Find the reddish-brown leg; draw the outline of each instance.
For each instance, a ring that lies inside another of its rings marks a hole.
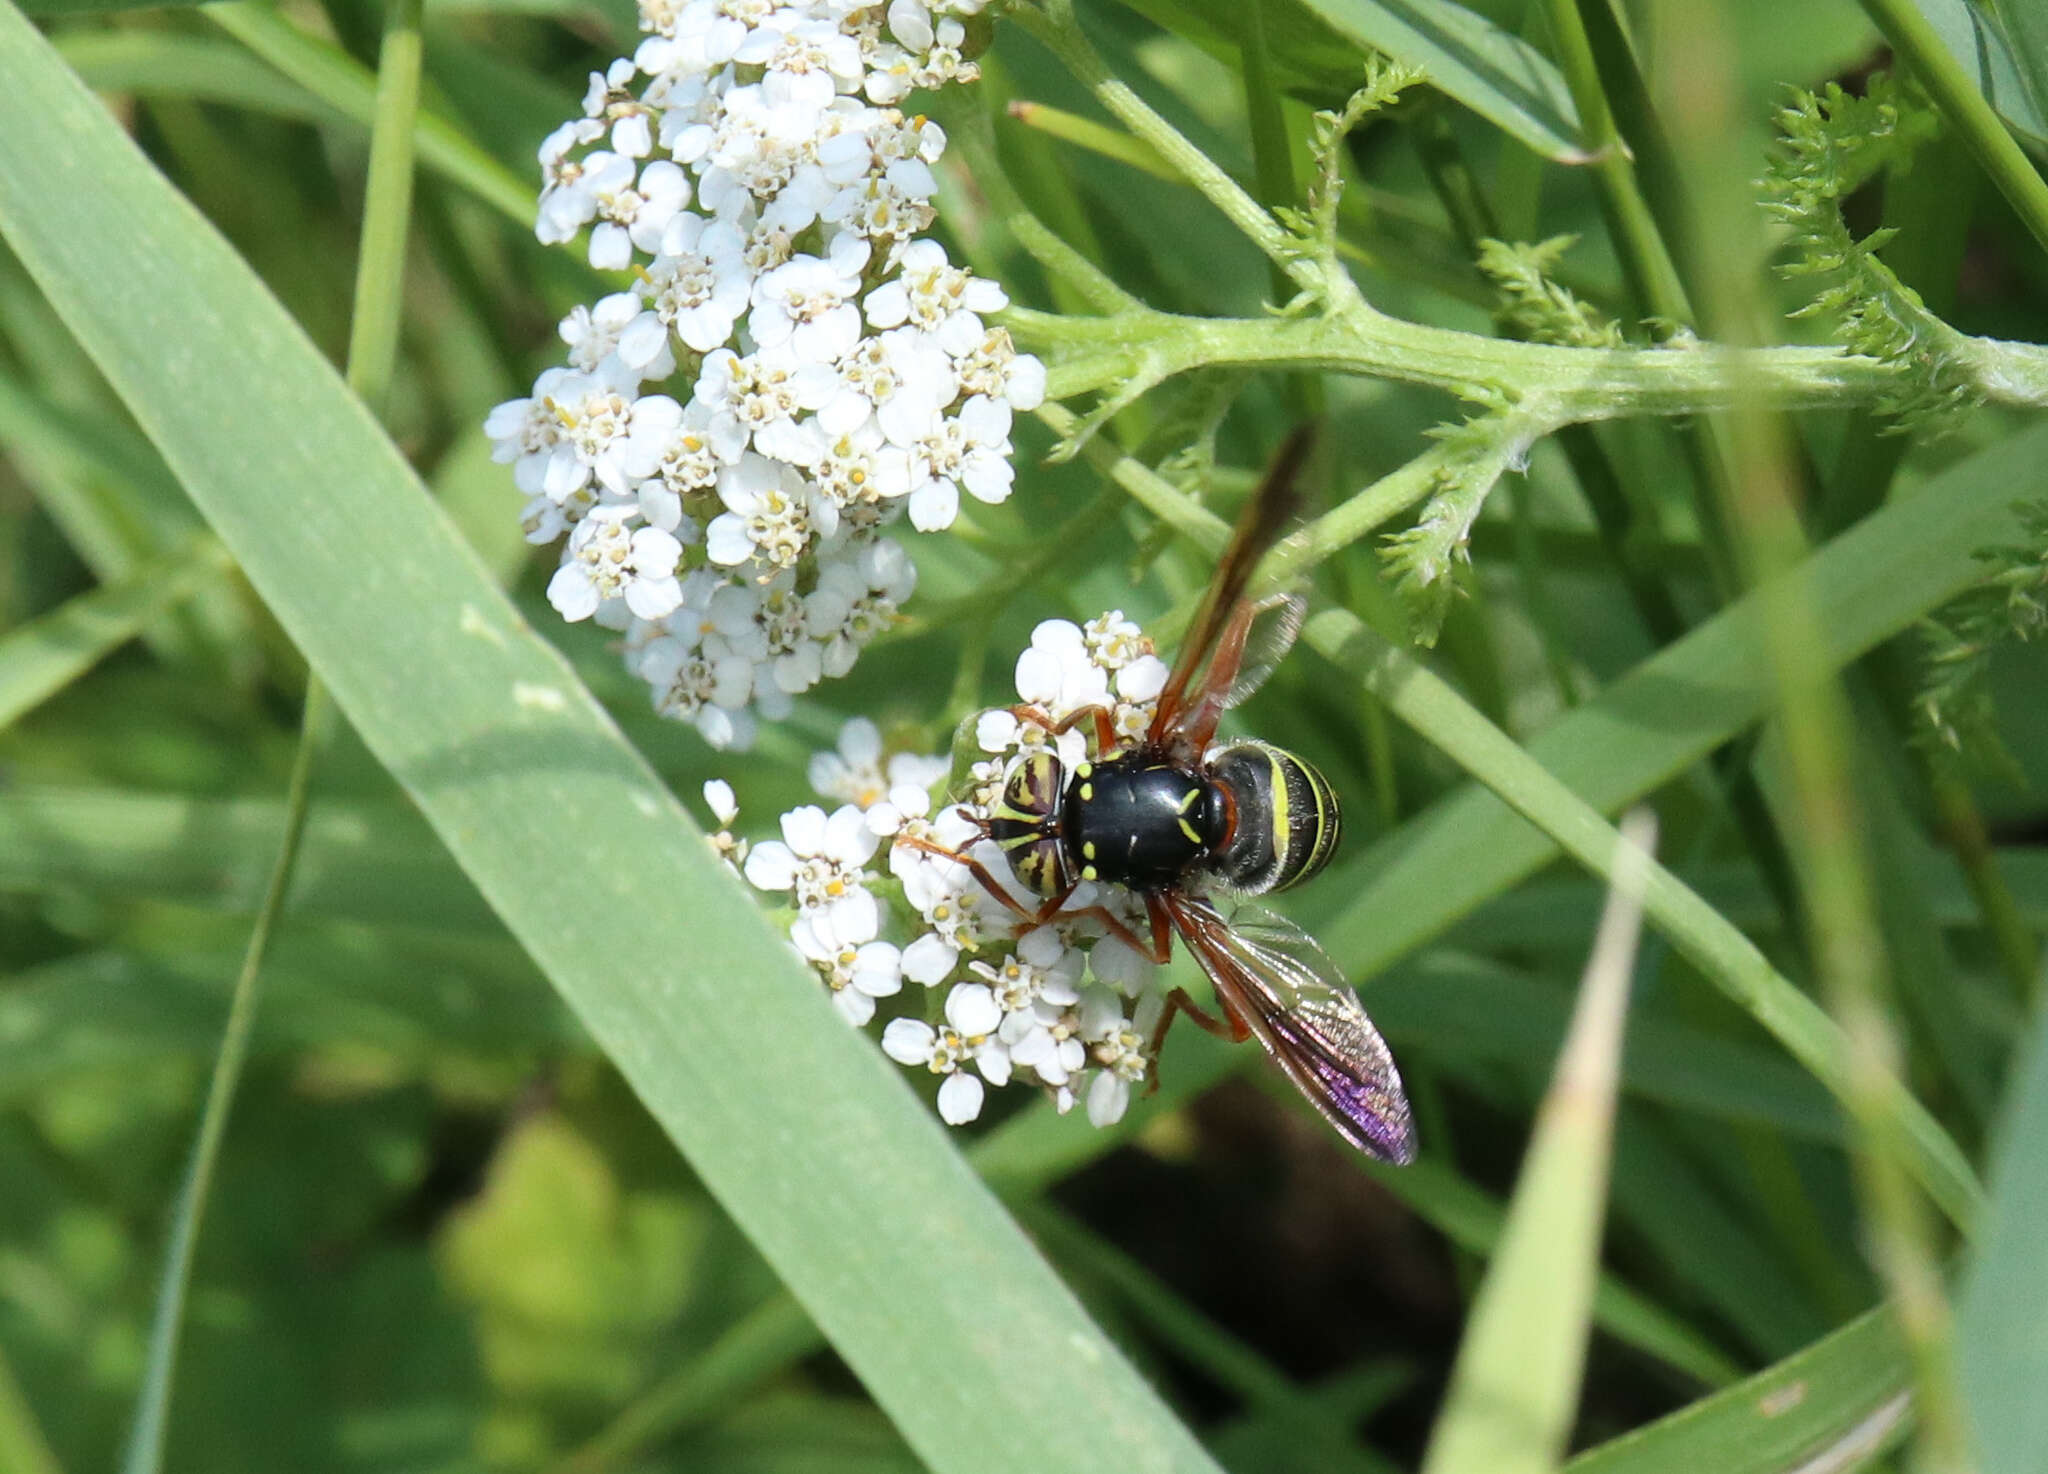
[[[1152,1061],[1149,1080],[1144,1093],[1148,1096],[1157,1091],[1160,1081],[1159,1059],[1164,1040],[1177,1014],[1184,1013],[1201,1028],[1215,1036],[1239,1044],[1251,1036],[1251,1029],[1225,1003],[1222,1007],[1223,1018],[1219,1019],[1202,1010],[1183,989],[1176,987],[1168,993],[1165,1008],[1151,1038],[1149,1048]]]
[[[937,842],[906,835],[897,837],[896,843],[963,864],[979,884],[1014,913],[1032,924],[1037,924],[1035,913],[1001,885],[980,861],[962,852],[951,849]]]
[[[963,864],[979,884],[1020,919],[1019,933],[1054,920],[1077,887],[1071,886],[1048,898],[1035,909],[1028,907],[1002,886],[979,860],[931,841],[905,835],[896,842]],[[1063,914],[1095,919],[1120,940],[1156,963],[1163,963],[1170,959],[1170,939],[1161,930],[1156,916],[1150,946],[1115,915],[1102,906],[1091,906]]]
[[[1086,720],[1093,722],[1097,754],[1110,752],[1117,745],[1112,712],[1106,707],[1096,705],[1082,706],[1057,723],[1036,706],[1018,705],[1008,709],[1021,721],[1028,721],[1055,736],[1061,735]]]

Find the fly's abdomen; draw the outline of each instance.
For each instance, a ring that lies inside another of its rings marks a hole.
[[[1310,878],[1329,862],[1341,838],[1341,814],[1336,794],[1324,777],[1303,759],[1265,742],[1243,741],[1212,751],[1207,764],[1214,782],[1228,790],[1234,805],[1236,824],[1208,868],[1223,883],[1248,895],[1281,890]]]

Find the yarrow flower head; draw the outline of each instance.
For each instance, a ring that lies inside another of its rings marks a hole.
[[[990,1089],[1018,1083],[1040,1089],[1063,1113],[1079,1101],[1097,1126],[1121,1119],[1133,1094],[1150,1080],[1153,1042],[1165,1002],[1145,938],[1149,922],[1141,900],[1119,887],[1083,883],[1055,914],[1039,917],[1040,900],[1015,879],[1002,849],[983,836],[995,802],[1016,765],[1051,741],[1044,726],[1000,707],[972,721],[966,798],[946,804],[941,788],[955,769],[946,758],[888,751],[879,727],[862,717],[846,721],[834,750],[814,754],[807,769],[812,786],[835,810],[802,806],[782,816],[782,837],[745,846],[728,832],[735,809],[729,787],[707,785],[706,797],[720,826],[713,845],[757,887],[792,902],[791,940],[849,1022],[866,1025],[886,1003],[892,1013],[880,1037],[885,1053],[911,1069],[937,1076],[939,1114],[953,1125],[978,1119]],[[1148,725],[1168,671],[1138,627],[1113,611],[1083,626],[1057,620],[1040,624],[1016,666],[1017,696],[1052,722],[1090,705],[1104,706],[1118,732],[1138,733]],[[1057,738],[1063,758],[1079,762],[1086,742],[1077,729]],[[1010,899],[992,893],[976,867]]]
[[[657,711],[693,723],[713,746],[741,747],[814,681],[845,674],[915,588],[915,569],[887,530],[901,519],[922,533],[951,526],[963,494],[993,504],[1010,495],[1011,417],[1043,401],[1045,369],[986,318],[1007,305],[1002,288],[959,267],[928,237],[944,131],[896,106],[912,91],[976,79],[969,28],[988,0],[641,0],[642,44],[590,79],[583,111],[543,142],[537,236],[565,244],[587,229],[591,264],[632,273],[632,286],[572,311],[559,328],[569,358],[486,418],[495,458],[512,466],[529,541],[564,544],[549,596],[563,616],[621,630],[628,665],[646,680]]]

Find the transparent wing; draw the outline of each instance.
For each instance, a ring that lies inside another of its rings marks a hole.
[[[1409,1106],[1391,1053],[1334,964],[1315,941],[1289,921],[1256,905],[1238,905],[1228,921],[1207,901],[1170,891],[1164,898],[1177,930],[1215,985],[1220,1002],[1255,1035],[1292,1082],[1346,1140],[1374,1157],[1404,1165],[1414,1158],[1415,1138]]]
[[[1222,709],[1233,708],[1247,699],[1262,686],[1295,643],[1306,615],[1307,603],[1305,596],[1297,593],[1270,596],[1254,606],[1254,621],[1246,640],[1237,676],[1221,700]]]

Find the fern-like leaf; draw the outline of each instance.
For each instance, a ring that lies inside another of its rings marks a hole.
[[[1530,448],[1543,429],[1531,415],[1509,408],[1453,426],[1441,426],[1430,433],[1442,443],[1431,455],[1436,459],[1435,489],[1413,526],[1385,538],[1379,554],[1410,614],[1416,643],[1433,646],[1460,587],[1460,570],[1469,563],[1470,532],[1488,494],[1504,472],[1525,468]]]
[[[1302,243],[1303,252],[1333,260],[1336,252],[1336,215],[1343,188],[1342,165],[1344,140],[1365,118],[1392,105],[1403,91],[1422,82],[1424,74],[1421,70],[1376,54],[1368,61],[1364,84],[1350,96],[1342,110],[1322,110],[1314,114],[1311,144],[1311,180],[1303,209],[1281,209],[1274,212],[1282,225]]]
[[[1482,239],[1477,265],[1494,283],[1502,297],[1501,324],[1529,341],[1602,348],[1624,348],[1628,344],[1619,324],[1603,316],[1552,277],[1558,263],[1577,240],[1577,236],[1561,235],[1533,244]]]
[[[1925,665],[1915,703],[1918,741],[1941,762],[1966,761],[2016,779],[2019,769],[1998,738],[1989,678],[1992,653],[2006,639],[2029,641],[2048,633],[2048,500],[2014,506],[2028,542],[1978,550],[1975,556],[1988,566],[1984,580],[1920,624]]]
[[[1938,116],[1884,75],[1877,73],[1859,98],[1830,82],[1820,94],[1801,92],[1777,116],[1781,134],[1762,184],[1768,210],[1790,227],[1791,257],[1779,267],[1784,276],[1816,278],[1816,297],[1794,316],[1826,314],[1838,317],[1845,347],[1892,364],[1903,370],[1895,386],[1881,397],[1875,408],[1894,418],[1896,431],[1923,427],[1980,398],[1971,339],[1943,322],[1876,255],[1894,232],[1882,230],[1858,241],[1843,220],[1841,202],[1882,169],[1903,162],[1938,129]]]

